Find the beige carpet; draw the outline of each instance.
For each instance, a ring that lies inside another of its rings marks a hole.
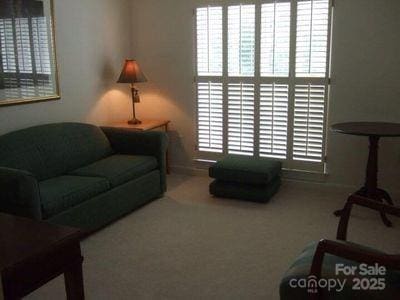
[[[109,226],[81,243],[85,257],[84,268],[86,299],[279,299],[279,280],[288,266],[307,243],[322,238],[334,238],[338,220],[331,212],[342,205],[349,191],[320,185],[286,182],[277,196],[269,204],[258,204],[212,198],[208,194],[209,179],[202,177],[191,177],[174,175],[169,177],[169,191],[165,197],[152,203]],[[400,220],[394,220],[395,228],[389,230],[383,226],[377,214],[359,207],[354,212],[350,227],[349,238],[354,241],[389,251],[400,251]],[[65,299],[63,279],[59,277],[31,295],[27,299]]]

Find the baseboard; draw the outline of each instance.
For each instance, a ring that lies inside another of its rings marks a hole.
[[[318,183],[322,183],[326,182],[326,174],[296,170],[288,170],[284,169],[282,172],[282,177],[284,180],[301,181],[314,182]],[[197,162],[196,166],[188,167],[190,166],[175,165],[170,167],[171,172],[179,174],[197,176],[208,176],[208,169],[211,165],[211,162],[207,161],[202,162]]]
[[[348,184],[337,183],[329,181],[329,174],[324,174],[318,173],[308,172],[297,170],[282,170],[282,180],[288,182],[293,182],[313,184],[321,185],[335,188],[343,190],[347,190],[350,192],[358,190],[361,187],[359,186]],[[193,176],[197,176],[208,177],[208,168],[211,164],[208,162],[204,162],[196,165],[199,165],[196,167],[194,166],[190,167],[186,166],[178,165],[171,166],[171,173]],[[400,199],[400,190],[395,190],[391,189],[389,192],[393,199]]]
[[[184,166],[180,166],[174,165],[176,166],[170,166],[170,169],[171,173],[181,174],[183,175],[200,176],[207,177],[208,175],[208,169],[198,168]]]

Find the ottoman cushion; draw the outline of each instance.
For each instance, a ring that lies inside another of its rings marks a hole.
[[[257,158],[233,155],[229,155],[219,161],[209,169],[209,173],[210,177],[215,178],[219,180],[231,182],[264,185],[280,175],[281,167],[281,162],[272,160],[267,158]]]
[[[210,185],[210,193],[218,197],[238,199],[251,201],[258,202],[267,202],[278,190],[280,186],[281,182],[280,177],[277,177],[268,184],[264,185],[254,185],[239,183],[229,182],[218,180],[214,180]]]

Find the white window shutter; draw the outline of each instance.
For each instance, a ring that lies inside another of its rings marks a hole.
[[[198,8],[196,13],[197,19],[196,27],[197,31],[197,71],[200,76],[222,76],[222,60],[223,62],[222,49],[222,7],[206,7],[204,8]]]
[[[327,57],[329,14],[329,0],[298,0],[297,9],[297,27],[296,50],[296,76],[301,77],[326,77]]]
[[[270,3],[262,4],[261,9],[261,50],[260,54],[261,64],[260,68],[261,76],[289,76],[289,62],[290,40],[290,12],[291,14],[290,2],[274,2]]]
[[[3,72],[16,72],[16,61],[14,49],[14,43],[12,19],[0,19],[0,28],[1,48],[2,60]]]
[[[198,108],[197,106],[198,124],[198,150],[203,151],[222,153],[223,147],[223,91],[222,84],[220,83],[202,82],[204,83],[198,83],[197,88]]]
[[[198,128],[200,157],[206,159],[217,159],[226,153],[253,156],[267,157],[283,161],[285,168],[323,171],[324,165],[326,108],[329,84],[330,19],[331,13],[330,0],[269,0],[254,4],[228,5],[215,8],[214,16],[210,17],[210,7],[197,9],[197,72],[196,76],[198,99]],[[209,156],[204,152],[213,152]]]
[[[273,84],[261,84],[260,89],[260,129],[259,146],[260,156],[265,157],[269,157],[283,159],[287,158],[287,149],[288,103],[288,84]]]
[[[255,50],[255,5],[237,5],[237,6],[228,6],[228,72],[229,76],[254,76]]]
[[[51,73],[50,55],[49,48],[49,39],[47,30],[46,17],[36,17],[32,19],[32,37],[34,48],[34,52],[36,72],[39,74],[46,74],[50,75]]]
[[[18,65],[20,73],[33,73],[32,63],[31,48],[30,42],[29,23],[29,18],[15,18],[16,34],[16,38],[18,58]]]
[[[324,118],[325,112],[325,86],[321,85],[310,85],[296,85],[295,90],[294,128],[293,149],[293,159],[307,161],[321,162],[323,153],[323,146],[324,126],[325,122]]]
[[[232,154],[253,155],[254,151],[254,84],[232,83],[228,85],[228,152]]]

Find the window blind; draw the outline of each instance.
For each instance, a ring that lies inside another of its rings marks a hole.
[[[52,74],[50,52],[51,43],[47,23],[47,18],[42,15],[37,17],[28,17],[0,18],[0,38],[1,62],[2,70],[0,86],[5,97],[10,98],[15,98],[34,97],[37,95],[53,95],[56,89]]]
[[[297,39],[296,48],[296,76],[305,77],[325,77],[326,70],[328,33],[329,9],[329,1],[325,0],[299,0],[297,6]]]
[[[221,83],[205,82],[207,83],[198,83],[197,91],[198,97],[198,106],[197,110],[198,120],[198,136],[199,150],[213,152],[222,153],[223,147],[223,92]]]
[[[261,9],[261,67],[260,65],[261,76],[289,76],[289,62],[290,40],[290,2],[274,2],[272,3],[262,4]]]
[[[288,119],[288,84],[277,84],[261,84],[260,89],[260,142],[259,140],[260,148],[260,156],[265,157],[270,157],[284,159],[287,157],[287,141]]]
[[[30,36],[28,18],[15,18],[15,30],[16,40],[15,42],[17,46],[18,64],[18,68],[20,73],[33,73],[32,62]]]
[[[314,161],[318,162],[322,160],[323,141],[325,101],[325,86],[307,84],[309,85],[296,85],[295,90],[295,101],[294,124],[294,137],[293,156],[295,160],[299,160]]]
[[[32,37],[34,49],[34,56],[35,60],[36,72],[40,74],[46,74],[51,75],[51,70],[49,46],[49,38],[47,30],[46,17],[37,17],[32,19]]]
[[[228,70],[229,76],[254,76],[255,34],[255,5],[237,5],[237,6],[228,6]]]
[[[206,8],[198,8],[197,13],[197,71],[199,75],[222,75],[222,7],[208,7]]]
[[[254,151],[254,84],[232,83],[228,85],[228,152],[231,154],[253,155]]]
[[[224,154],[234,154],[265,157],[282,160],[286,168],[323,171],[325,160],[326,109],[329,85],[329,54],[331,9],[330,0],[270,0],[262,3],[252,3],[202,7],[196,10],[197,71],[196,75],[197,93],[197,131],[198,139],[197,148],[200,152],[200,158],[212,159]]]

